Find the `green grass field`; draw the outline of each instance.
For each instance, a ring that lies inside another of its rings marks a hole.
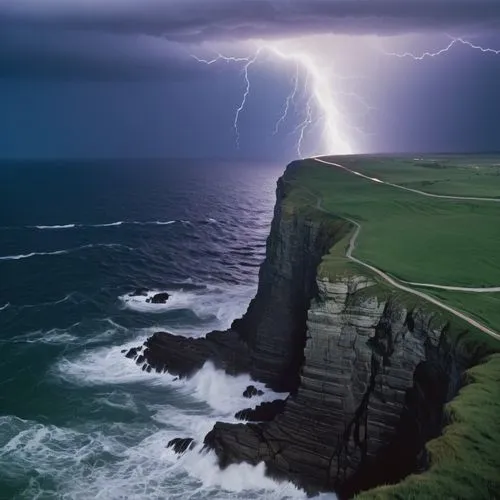
[[[331,217],[332,228],[340,233],[342,239],[323,258],[318,270],[319,277],[337,278],[343,275],[370,273],[367,269],[347,259],[344,255],[355,226],[344,221],[342,217],[352,218],[362,226],[354,255],[396,277],[408,281],[461,286],[500,286],[500,204],[470,201],[462,202],[429,198],[368,181],[344,171],[306,160],[287,173],[287,194],[283,207],[286,212],[299,212],[316,218],[328,215],[317,210],[318,196],[322,201],[322,207],[339,217]],[[411,294],[400,291],[375,274],[376,285],[366,292],[386,300],[391,294],[409,308],[424,306],[450,322],[450,340],[456,348],[479,363],[466,372],[466,382],[456,397],[445,408],[448,422],[441,436],[427,443],[430,459],[430,468],[424,474],[412,474],[396,485],[381,486],[358,495],[359,500],[383,500],[500,499],[500,342],[465,323],[437,306]],[[382,180],[433,193],[469,196],[500,197],[500,157],[466,157],[439,157],[439,161],[387,158],[351,157],[331,159],[352,169]],[[500,332],[500,293],[474,293],[420,288],[424,293],[431,295]]]
[[[304,160],[288,178],[295,189],[290,189],[286,205],[291,209],[315,208],[318,197],[322,199],[322,207],[334,214],[355,220],[363,226],[353,255],[399,279],[412,282],[471,287],[500,286],[500,204],[483,201],[462,201],[430,198],[381,184],[374,183],[337,168],[320,164],[312,160]],[[440,192],[468,196],[480,194],[491,197],[500,196],[500,167],[496,166],[500,159],[489,159],[489,163],[474,161],[474,166],[468,167],[456,159],[444,168],[421,166],[422,161],[417,161],[363,157],[331,158],[357,171],[391,182],[419,188],[416,184],[434,180],[441,176],[439,183],[434,184],[435,190],[441,184]],[[462,307],[468,299],[461,296],[462,292],[446,293],[446,301],[451,305],[472,313],[500,332],[500,316],[495,307],[496,300],[487,294],[474,295],[468,308]],[[343,265],[337,258],[335,270]],[[446,179],[450,179],[450,186],[445,190]]]
[[[495,157],[490,155],[475,156],[471,155],[453,156],[438,155],[430,157],[389,158],[385,157],[347,157],[342,159],[341,163],[350,168],[370,176],[379,178],[384,181],[436,194],[467,196],[494,197],[500,198],[500,156]]]

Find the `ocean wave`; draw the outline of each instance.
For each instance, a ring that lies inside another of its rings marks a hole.
[[[228,329],[234,319],[243,315],[246,310],[251,299],[255,293],[255,286],[243,285],[233,285],[229,286],[206,284],[194,289],[172,289],[147,291],[147,295],[137,296],[126,294],[118,297],[126,308],[139,312],[148,313],[163,313],[176,310],[191,310],[199,319],[217,323],[217,328]],[[161,292],[166,292],[170,295],[165,304],[152,304],[146,300]]]
[[[305,493],[290,483],[275,481],[266,476],[264,463],[254,466],[247,464],[232,465],[221,471],[215,453],[203,449],[203,439],[217,421],[235,422],[234,413],[248,406],[249,401],[241,395],[250,382],[264,391],[264,395],[252,399],[251,405],[288,396],[270,391],[263,384],[253,381],[249,375],[231,376],[207,363],[189,379],[179,379],[168,374],[149,373],[142,371],[130,360],[125,358],[119,346],[84,353],[71,362],[67,360],[59,366],[59,373],[67,381],[69,375],[72,382],[78,385],[94,385],[103,386],[114,385],[118,388],[104,399],[100,396],[100,404],[131,412],[136,412],[138,398],[145,394],[146,388],[137,393],[126,392],[126,384],[131,382],[167,386],[183,397],[184,409],[174,406],[176,397],[165,393],[169,404],[147,404],[152,420],[157,423],[151,434],[132,445],[128,445],[125,453],[111,451],[116,448],[116,443],[107,444],[108,436],[101,436],[106,448],[115,456],[113,462],[93,472],[92,482],[88,477],[84,487],[106,492],[106,498],[119,498],[121,493],[126,489],[128,498],[142,498],[135,488],[142,487],[151,497],[180,499],[185,497],[185,492],[196,488],[199,498],[242,499],[262,497],[277,499],[306,498]],[[169,440],[181,436],[192,436],[197,444],[194,448],[179,456],[164,446]],[[131,441],[135,431],[125,426],[118,435],[121,439]],[[206,404],[206,410],[190,408],[188,400]],[[78,484],[82,476],[78,473],[75,485],[83,489],[84,484]],[[137,471],[130,482],[129,470]],[[143,425],[142,429],[151,429],[151,426]],[[154,485],[161,485],[161,489],[156,490]]]
[[[9,306],[10,308],[10,304],[8,301],[7,303],[0,307],[0,311],[2,311],[8,308]]]
[[[22,254],[6,256],[0,256],[0,261],[8,261],[25,259],[37,256],[50,256],[67,254],[87,249],[94,248],[104,247],[111,248],[121,248],[129,250],[133,250],[132,248],[125,245],[120,244],[116,243],[98,243],[94,244],[89,244],[78,247],[68,249],[52,251],[48,252],[31,252],[27,254]]]
[[[71,292],[62,298],[55,301],[44,302],[33,304],[26,304],[14,306],[17,307],[15,308],[20,310],[24,309],[28,309],[42,307],[52,306],[64,303],[70,301],[72,301],[77,292]]]
[[[32,331],[18,335],[9,339],[0,340],[0,343],[48,344],[48,345],[71,344],[73,347],[94,345],[108,342],[112,338],[120,331],[121,335],[126,328],[116,323],[111,318],[105,318],[92,321],[79,321],[67,327],[61,328],[54,328],[47,330],[38,330]],[[99,325],[103,323],[109,325],[103,329]]]
[[[116,221],[118,222],[107,223],[92,225],[87,225],[89,226],[82,225],[78,227],[107,227],[120,226],[125,223],[122,221]]]
[[[76,227],[76,225],[74,224],[68,224],[64,225],[51,225],[53,226],[39,225],[35,226],[36,229],[44,230],[45,229],[67,229]]]
[[[193,450],[178,456],[170,449],[165,449],[165,444],[176,435],[176,431],[165,427],[147,426],[132,423],[116,425],[90,423],[78,430],[5,415],[0,420],[0,430],[5,437],[0,440],[0,464],[8,476],[19,477],[36,464],[37,474],[31,478],[21,496],[25,498],[63,497],[69,499],[100,497],[112,500],[124,498],[139,500],[146,498],[168,498],[172,500],[185,499],[187,492],[193,492],[197,498],[217,498],[221,500],[263,498],[270,500],[299,499],[307,498],[306,494],[290,483],[276,481],[266,476],[264,463],[254,466],[247,464],[232,465],[221,471],[214,452],[201,450],[202,442]],[[214,422],[199,415],[196,438],[201,438]],[[183,414],[173,409],[171,417],[182,422]]]
[[[177,222],[176,220],[171,220],[165,221],[156,220],[152,221],[119,221],[106,223],[94,224],[90,224],[72,223],[61,225],[45,225],[25,226],[30,229],[47,230],[60,230],[64,229],[87,228],[114,227],[125,225],[168,225],[173,224]]]

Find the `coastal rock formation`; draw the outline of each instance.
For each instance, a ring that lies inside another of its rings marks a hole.
[[[263,391],[262,390],[258,390],[254,385],[249,385],[245,390],[242,395],[246,398],[251,398],[255,396],[259,396],[263,395]]]
[[[283,412],[285,408],[286,402],[285,400],[274,400],[276,401],[262,403],[255,408],[248,408],[241,410],[235,414],[235,418],[242,420],[254,422],[272,421],[278,414]]]
[[[167,443],[167,448],[172,448],[177,454],[181,454],[193,448],[195,445],[193,438],[174,438]]]
[[[251,422],[242,424],[217,423],[205,439],[205,445],[215,451],[222,467],[243,461],[255,464],[264,461],[270,474],[292,480],[309,491],[334,490],[343,498],[362,490],[386,482],[395,482],[412,472],[426,469],[427,459],[424,444],[440,433],[443,426],[443,405],[457,393],[463,371],[472,362],[460,353],[449,340],[447,322],[427,307],[384,287],[354,267],[347,273],[327,277],[317,274],[321,258],[351,230],[348,223],[311,207],[299,208],[287,200],[296,167],[292,164],[278,184],[275,212],[267,245],[266,258],[260,269],[258,291],[243,318],[236,320],[227,332],[215,331],[198,340],[158,332],[146,341],[144,350],[127,352],[145,370],[165,371],[182,377],[197,372],[207,360],[230,374],[248,373],[274,390],[291,392],[287,399],[241,410],[235,417]],[[255,394],[249,386],[248,395]]]
[[[444,339],[444,324],[434,323],[432,315],[422,310],[408,310],[392,299],[379,301],[369,290],[376,284],[364,276],[342,279],[336,282],[318,281],[319,294],[308,313],[305,359],[298,391],[285,402],[284,409],[272,421],[260,424],[235,424],[218,423],[206,437],[205,444],[216,451],[222,465],[244,461],[256,464],[264,460],[271,473],[277,476],[290,478],[310,491],[333,489],[348,496],[367,487],[396,480],[425,465],[424,442],[439,434],[442,427],[442,409],[445,402],[456,393],[460,382],[460,362]]]
[[[316,295],[316,270],[323,256],[333,244],[345,234],[347,225],[324,215],[313,218],[308,214],[285,209],[286,194],[289,189],[284,178],[280,178],[277,188],[277,200],[270,234],[267,241],[266,258],[260,269],[258,291],[243,318],[235,320],[227,332],[212,332],[204,338],[190,339],[163,332],[156,333],[145,342],[144,360],[157,371],[167,371],[178,376],[187,376],[203,366],[205,361],[212,361],[216,367],[225,369],[229,374],[249,373],[256,379],[266,383],[275,391],[295,391],[299,382],[299,369],[303,362],[307,311],[312,297]],[[286,172],[291,172],[294,168],[293,163]]]
[[[165,304],[169,298],[170,296],[169,294],[165,292],[160,292],[162,293],[158,293],[147,299],[146,298],[146,302],[154,304]]]

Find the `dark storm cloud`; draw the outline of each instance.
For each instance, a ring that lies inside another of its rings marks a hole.
[[[52,30],[46,27],[18,26],[8,27],[0,31],[0,77],[31,77],[40,78],[110,80],[137,79],[156,77],[175,79],[184,77],[205,69],[196,64],[192,58],[188,57],[184,47],[161,38],[148,35],[122,35],[114,33],[73,31],[65,29]]]
[[[0,75],[39,75],[104,77],[161,74],[165,75],[196,70],[177,43],[194,44],[207,40],[240,40],[257,37],[276,38],[314,33],[340,33],[357,34],[374,33],[387,35],[414,32],[450,32],[458,35],[500,30],[500,0],[492,0],[208,0],[1,0],[0,5]]]
[[[412,31],[464,29],[494,29],[499,27],[500,5],[499,0],[273,0],[37,0],[4,0],[0,5],[0,16],[5,20],[37,23],[85,29],[112,30],[157,34],[161,34],[170,39],[189,41],[198,41],[208,38],[242,38],[260,36],[281,36],[291,34],[317,32],[368,33],[398,33]]]

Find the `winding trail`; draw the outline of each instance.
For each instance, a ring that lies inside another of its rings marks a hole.
[[[476,289],[472,288],[450,287],[435,285],[402,282],[390,276],[381,270],[353,256],[352,254],[356,247],[356,242],[361,230],[361,225],[353,219],[334,213],[322,207],[322,197],[317,197],[316,209],[317,209],[348,221],[355,226],[355,230],[350,239],[346,253],[346,257],[357,264],[372,271],[394,287],[403,291],[419,297],[449,312],[469,324],[497,340],[500,340],[500,334],[470,317],[462,312],[449,306],[435,298],[422,292],[405,285],[404,283],[416,286],[429,286],[435,288],[473,292],[496,291],[500,291],[500,287],[493,287],[492,289],[482,288]],[[462,199],[500,202],[500,199],[491,198],[473,198],[453,197],[441,195],[433,195],[393,184],[387,183],[355,172],[341,165],[316,158],[312,158],[318,162],[334,166],[365,178],[373,182],[385,184],[398,188],[434,197],[457,199]]]
[[[407,191],[428,197],[444,199],[474,201],[480,201],[500,203],[500,198],[473,197],[469,197],[450,195],[440,195],[405,187],[400,185],[387,182],[381,180],[352,170],[340,164],[324,160],[317,157],[311,158],[318,162],[336,167],[344,170],[352,174],[376,183],[385,185],[402,190]]]

